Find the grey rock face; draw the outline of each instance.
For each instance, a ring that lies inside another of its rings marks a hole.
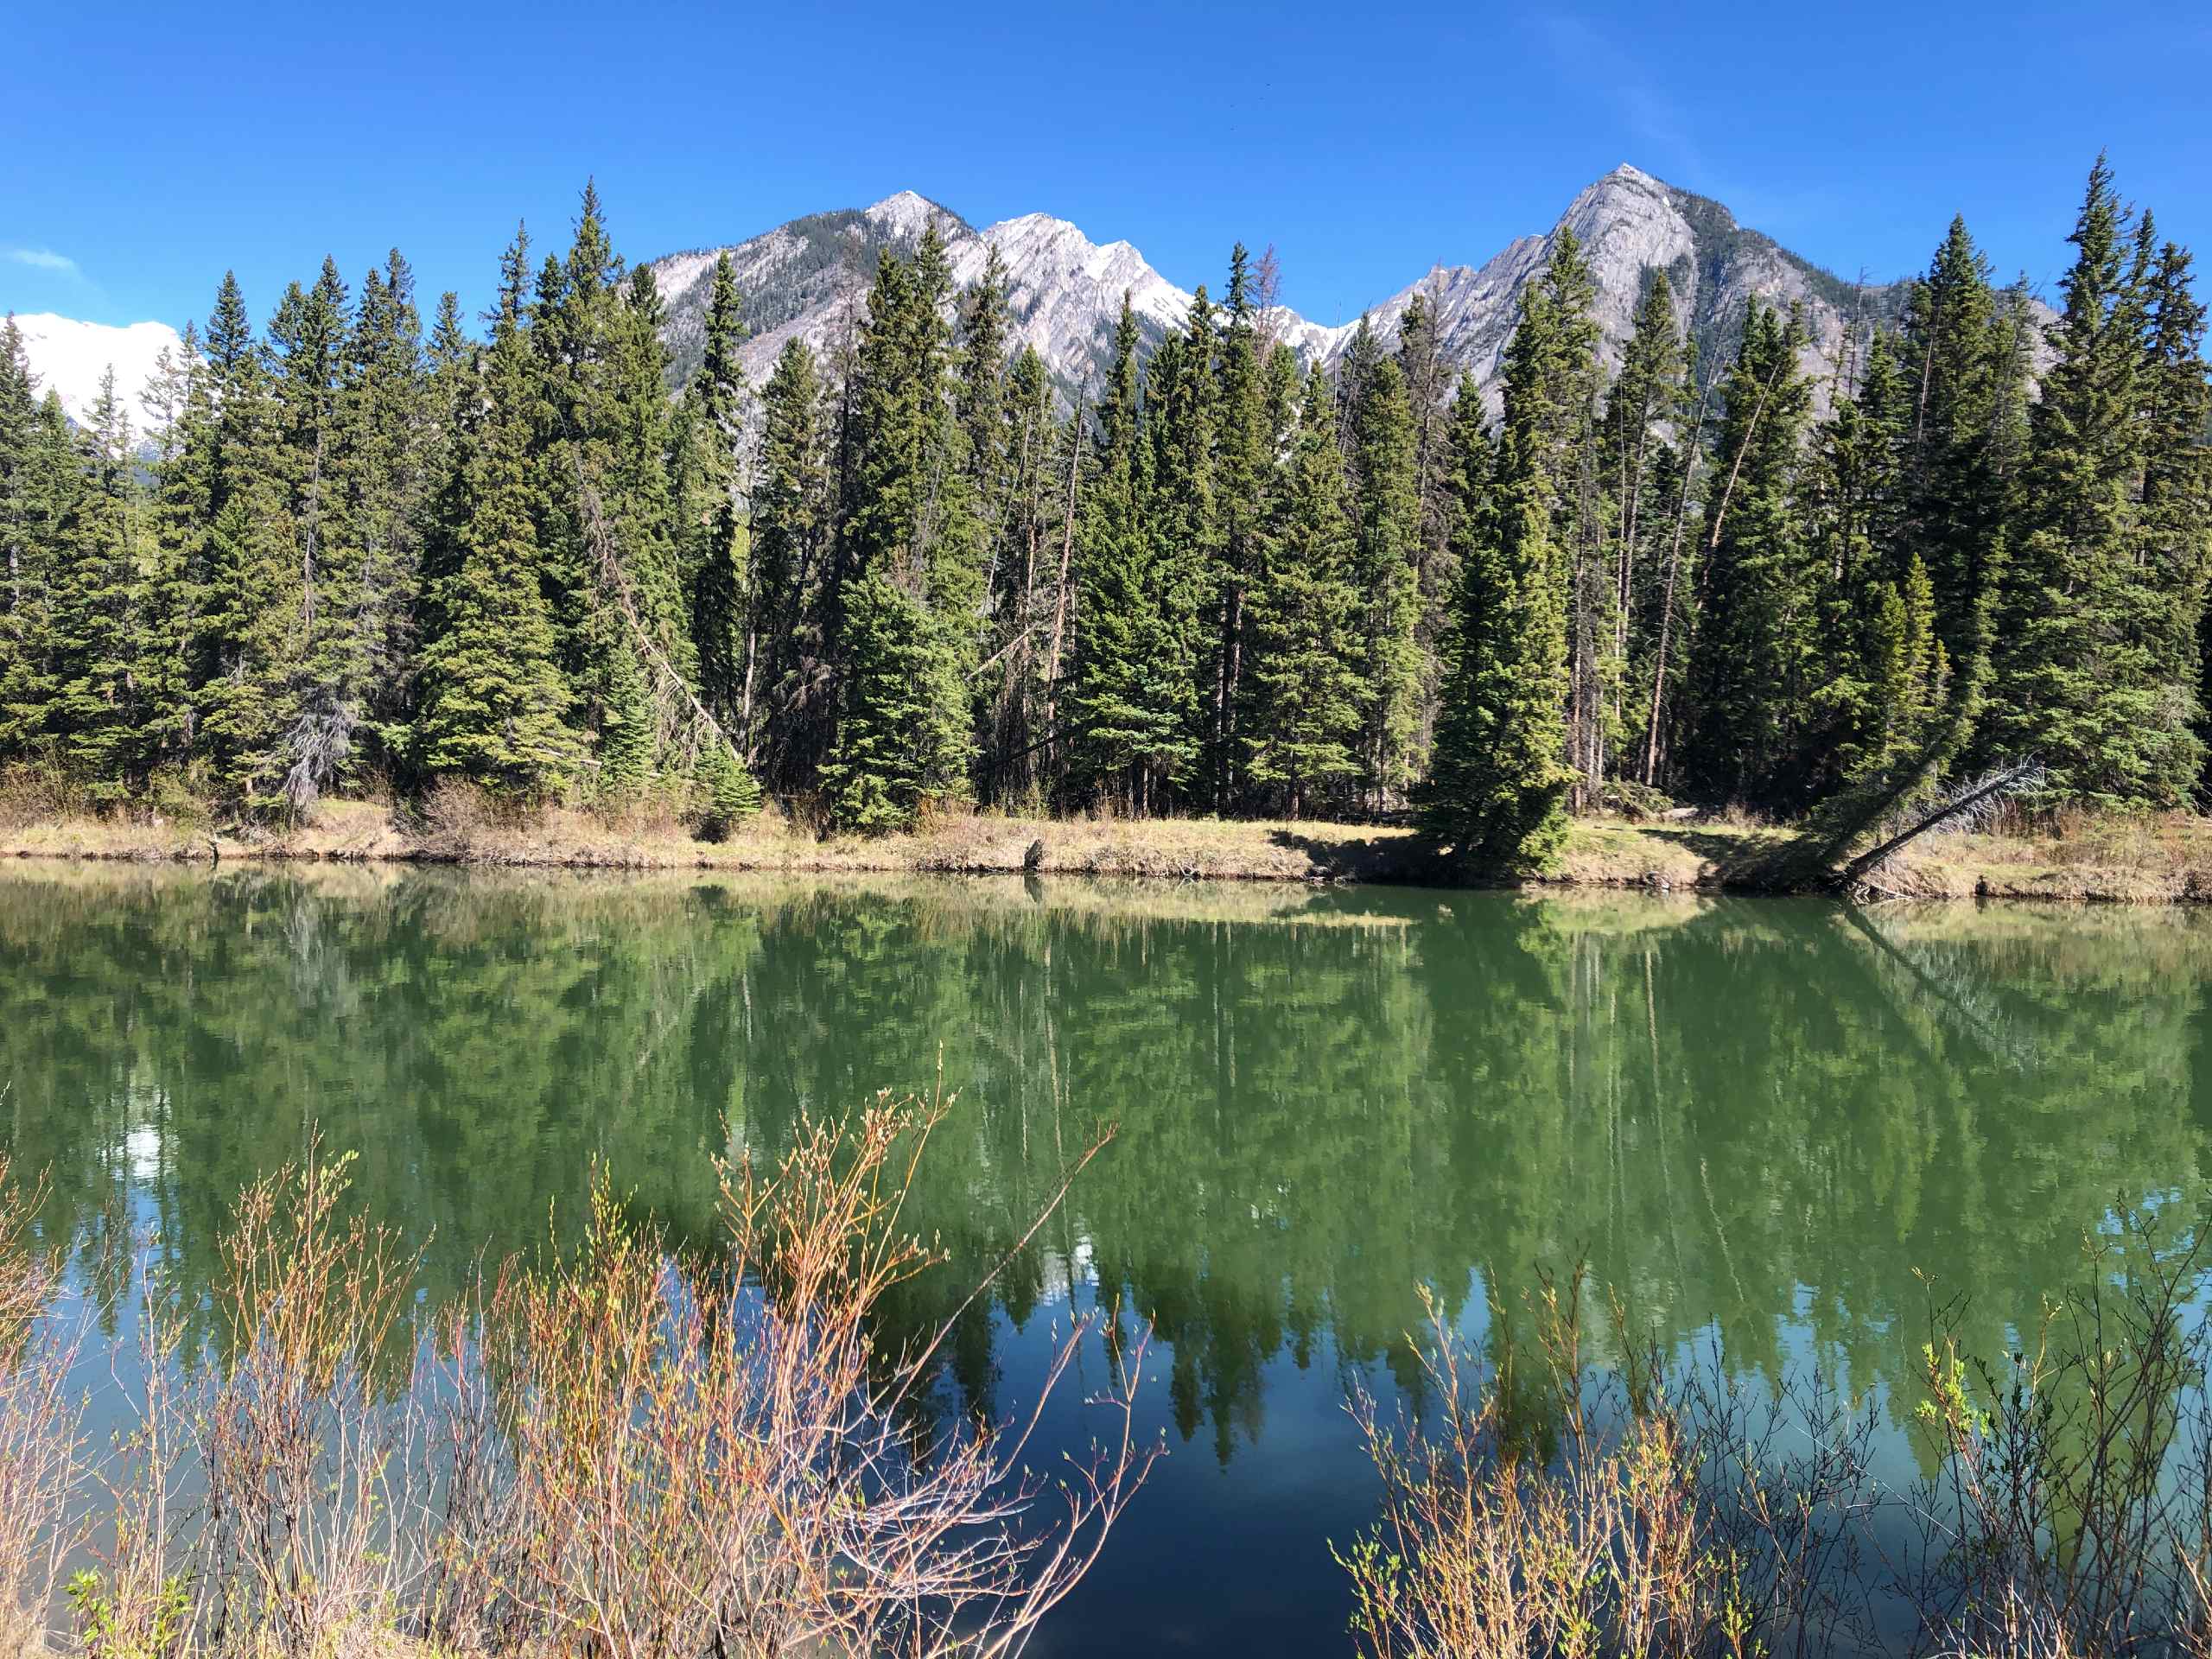
[[[1582,191],[1548,233],[1521,237],[1479,266],[1442,266],[1371,308],[1368,321],[1389,347],[1414,295],[1427,296],[1451,359],[1470,370],[1494,408],[1502,391],[1499,375],[1524,288],[1542,271],[1560,230],[1572,228],[1593,271],[1604,357],[1617,366],[1650,273],[1666,272],[1688,332],[1711,365],[1726,360],[1749,301],[1802,308],[1809,336],[1802,361],[1818,382],[1830,378],[1853,317],[1894,319],[1904,302],[1904,283],[1849,283],[1738,224],[1726,208],[1624,164]],[[992,246],[1006,265],[1015,342],[1034,346],[1065,392],[1095,386],[1108,362],[1122,294],[1128,294],[1148,348],[1185,320],[1193,296],[1162,276],[1127,241],[1096,245],[1070,222],[1035,213],[979,230],[911,191],[868,207],[800,219],[731,248],[751,335],[742,355],[756,385],[794,335],[826,352],[857,320],[874,260],[886,248],[908,253],[933,218],[945,238],[956,279],[964,289],[979,280]],[[696,368],[716,249],[655,261],[679,380]],[[1357,321],[1323,326],[1279,308],[1264,321],[1306,361],[1336,362],[1350,343]]]

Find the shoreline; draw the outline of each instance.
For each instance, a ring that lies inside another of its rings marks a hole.
[[[471,820],[408,828],[382,803],[331,800],[302,828],[264,835],[121,818],[47,817],[0,826],[0,857],[150,862],[364,862],[612,870],[690,869],[815,874],[1005,874],[1446,887],[1469,886],[1405,828],[1324,823],[1193,819],[1126,821],[949,816],[915,831],[884,838],[818,837],[772,809],[739,826],[725,842],[702,842],[672,818],[608,819],[570,810],[550,810],[524,824]],[[1917,899],[2031,899],[2120,904],[2212,902],[2212,820],[2171,815],[2082,819],[2058,831],[1929,836],[1881,872],[1877,897]],[[1742,875],[1795,832],[1720,822],[1643,823],[1594,817],[1573,821],[1560,869],[1541,878],[1479,885],[1710,892],[1759,890]]]

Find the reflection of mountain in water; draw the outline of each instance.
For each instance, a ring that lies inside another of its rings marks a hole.
[[[361,1198],[429,1244],[434,1289],[457,1285],[480,1248],[528,1245],[573,1210],[592,1159],[683,1231],[708,1224],[716,1149],[785,1145],[798,1109],[839,1110],[880,1086],[927,1086],[938,1064],[962,1098],[938,1135],[907,1217],[970,1264],[992,1258],[1020,1234],[1095,1121],[1118,1120],[1122,1134],[1001,1288],[1003,1312],[1024,1325],[1088,1267],[1159,1324],[1175,1425],[1228,1456],[1263,1429],[1262,1370],[1276,1361],[1404,1364],[1418,1281],[1456,1295],[1578,1255],[1665,1336],[1716,1327],[1739,1364],[1777,1370],[1792,1319],[1860,1386],[1910,1372],[1923,1332],[1918,1268],[1972,1294],[1982,1343],[2078,1274],[2078,1239],[2114,1202],[2197,1189],[2212,1095],[2212,926],[2191,914],[1945,910],[1860,923],[1813,902],[1099,888],[1065,885],[507,879],[353,871],[315,877],[35,872],[0,883],[0,1138],[22,1165],[51,1168],[56,1203],[86,1224],[132,1199],[154,1216],[188,1281],[205,1279],[226,1204],[246,1179],[296,1152],[308,1122],[359,1154]],[[972,1401],[993,1395],[1004,1327],[979,1314],[955,1344],[952,1378]],[[899,1314],[919,1324],[950,1308],[958,1270],[915,1284]]]

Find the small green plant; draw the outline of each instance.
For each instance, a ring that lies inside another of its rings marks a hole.
[[[760,812],[762,803],[761,791],[752,773],[722,744],[713,745],[702,764],[701,776],[709,790],[709,803],[701,825],[701,838],[713,842],[725,840],[739,821]]]
[[[188,1586],[182,1576],[172,1574],[162,1580],[149,1605],[135,1611],[123,1606],[98,1573],[85,1569],[73,1575],[66,1587],[79,1639],[88,1659],[167,1659],[185,1650],[190,1628],[192,1606]]]

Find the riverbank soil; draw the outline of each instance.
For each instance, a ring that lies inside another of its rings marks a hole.
[[[411,860],[496,865],[630,868],[691,868],[826,873],[1013,873],[1167,879],[1429,884],[1453,882],[1455,874],[1407,828],[1313,822],[1043,819],[962,813],[941,815],[913,833],[886,837],[823,836],[775,807],[737,825],[725,841],[703,842],[672,814],[614,816],[556,808],[517,821],[470,810],[404,813],[382,802],[327,800],[307,824],[281,830],[207,825],[149,816],[67,814],[0,819],[0,855],[160,860]],[[2056,825],[2005,833],[1928,836],[1874,874],[1876,896],[1953,899],[1991,896],[2158,903],[2212,899],[2212,820],[2173,814],[2063,817]],[[1575,820],[1552,883],[1675,890],[1727,887],[1794,838],[1794,831],[1722,821],[1639,821],[1599,817]]]

